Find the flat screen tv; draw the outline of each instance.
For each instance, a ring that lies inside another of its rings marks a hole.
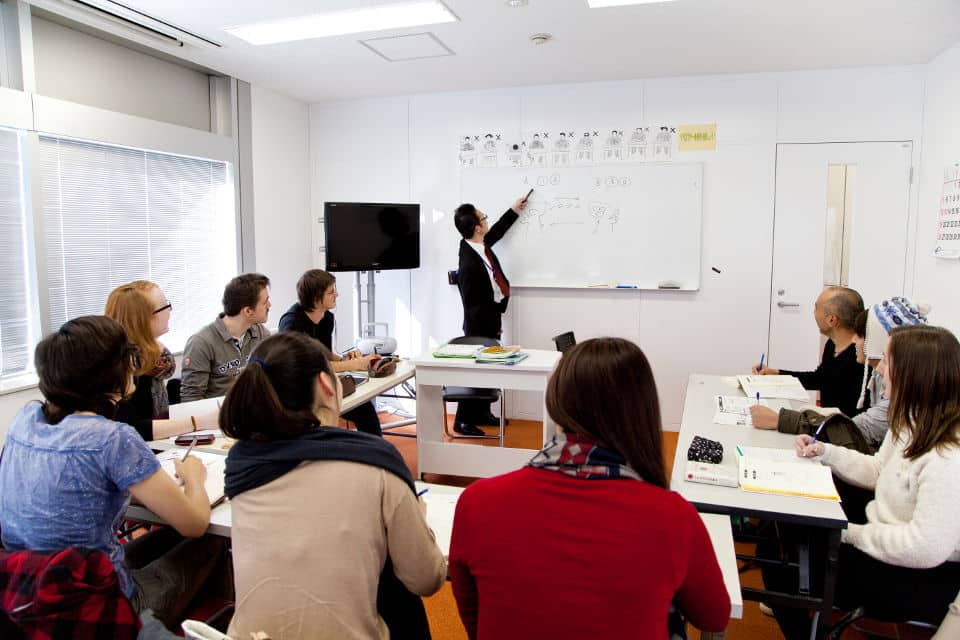
[[[326,202],[324,206],[324,222],[326,246],[326,271],[337,272],[413,269],[420,267],[420,204],[408,204]]]

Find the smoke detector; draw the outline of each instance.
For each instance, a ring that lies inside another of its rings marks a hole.
[[[542,45],[551,39],[552,39],[552,35],[548,33],[538,33],[530,36],[530,40],[533,44],[538,45]]]

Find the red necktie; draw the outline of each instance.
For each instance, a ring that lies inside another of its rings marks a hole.
[[[510,295],[510,290],[508,282],[494,259],[492,252],[489,246],[485,246],[485,254],[489,262],[492,272],[495,281],[504,296],[506,297]]]

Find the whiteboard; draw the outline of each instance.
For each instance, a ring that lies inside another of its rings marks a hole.
[[[564,288],[609,287],[697,290],[700,283],[702,196],[702,163],[645,163],[541,168],[477,168],[461,170],[461,201],[471,203],[490,216],[491,225],[515,200],[535,188],[525,211],[495,249],[514,287],[560,287]]]

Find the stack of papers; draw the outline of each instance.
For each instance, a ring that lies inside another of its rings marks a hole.
[[[798,457],[794,450],[737,446],[740,488],[747,491],[816,498],[836,501],[840,499],[829,468],[811,460]]]
[[[482,353],[477,354],[476,359],[477,363],[492,364],[513,365],[527,358],[529,354],[522,352],[516,352],[511,354],[503,356],[498,355],[494,356],[489,356]]]
[[[747,397],[755,398],[758,392],[761,398],[780,398],[809,401],[810,395],[795,376],[779,375],[740,375],[736,376]]]
[[[750,407],[758,404],[755,397],[735,396],[723,396],[717,395],[715,399],[716,410],[713,420],[713,424],[753,426]],[[777,399],[761,399],[758,405],[766,407],[778,412],[782,408],[790,408],[789,401]]]

